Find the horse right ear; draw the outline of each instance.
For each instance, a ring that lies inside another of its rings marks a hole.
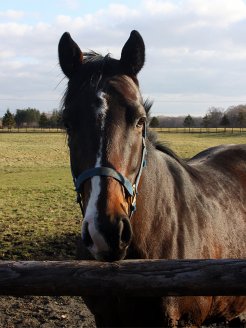
[[[141,36],[137,31],[133,30],[131,33],[129,38],[122,49],[120,62],[125,74],[136,75],[142,68],[144,64],[145,60],[145,47],[144,42]]]
[[[64,74],[69,78],[72,76],[77,69],[80,63],[82,62],[83,58],[83,54],[80,49],[79,47],[73,40],[68,32],[65,32],[62,36],[59,42],[58,49],[58,53],[60,66]]]

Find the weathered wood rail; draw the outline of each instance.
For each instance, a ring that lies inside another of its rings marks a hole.
[[[67,261],[63,262],[59,261],[22,261],[18,262],[10,261],[0,261],[0,295],[9,295],[16,296],[31,295],[36,296],[47,295],[72,295],[105,295],[106,293],[154,297],[152,296],[179,295],[246,295],[246,260],[225,259],[225,260],[131,260],[110,263],[91,261]]]

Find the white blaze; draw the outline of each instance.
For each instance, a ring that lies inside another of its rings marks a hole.
[[[96,256],[96,254],[103,251],[107,251],[109,248],[104,238],[100,233],[97,228],[97,223],[98,215],[97,204],[98,200],[101,190],[101,185],[100,180],[102,179],[98,176],[91,177],[91,191],[89,201],[86,210],[85,214],[84,221],[88,223],[88,230],[91,237],[93,241],[93,245],[89,248],[91,252]],[[100,140],[99,147],[96,159],[95,167],[99,167],[102,166],[102,153],[103,139],[103,135],[105,124],[106,115],[108,107],[107,106],[107,102],[105,98],[105,94],[102,91],[98,92],[98,96],[102,102],[101,106],[96,109],[96,114],[99,121],[101,125],[101,136]]]

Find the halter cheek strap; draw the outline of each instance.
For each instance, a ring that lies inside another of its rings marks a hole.
[[[77,201],[79,204],[84,217],[84,209],[81,196],[81,188],[85,181],[90,179],[95,176],[100,176],[111,177],[118,181],[125,189],[128,195],[131,199],[130,208],[130,219],[132,215],[136,210],[136,199],[138,192],[138,187],[139,183],[142,173],[143,168],[146,166],[146,154],[147,154],[145,141],[146,135],[146,126],[144,126],[143,136],[142,141],[142,156],[140,165],[138,173],[135,180],[135,183],[133,184],[125,177],[119,172],[109,167],[97,167],[89,169],[83,172],[76,178],[72,171],[72,173],[76,192],[77,192]]]

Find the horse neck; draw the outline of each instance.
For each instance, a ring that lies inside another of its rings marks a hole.
[[[137,210],[132,220],[132,225],[134,233],[133,248],[136,254],[130,257],[151,258],[171,258],[177,255],[177,250],[173,250],[172,236],[177,224],[177,218],[180,217],[178,211],[187,208],[185,197],[184,183],[192,185],[190,174],[181,163],[171,156],[156,150],[152,145],[148,145],[148,150],[147,165],[143,172],[139,187],[139,193],[137,199]],[[164,248],[160,247],[162,241],[165,242]]]
[[[186,167],[183,163],[173,156],[167,153],[160,151],[155,148],[150,144],[147,151],[148,155],[146,168],[144,171],[142,183],[140,187],[141,188],[139,193],[148,195],[148,198],[152,198],[152,205],[160,211],[165,210],[167,206],[177,198],[179,194],[183,192],[184,180],[187,184],[187,181],[191,182],[191,176]],[[155,206],[160,204],[161,200],[161,208]]]

